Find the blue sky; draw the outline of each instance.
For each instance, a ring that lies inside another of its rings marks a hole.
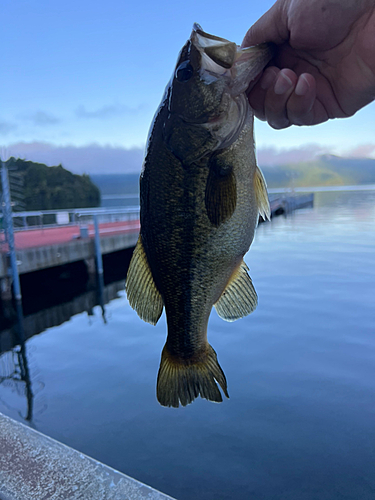
[[[247,30],[274,2],[266,0],[262,2],[251,0],[232,3],[223,0],[193,1],[188,2],[146,1],[131,2],[116,0],[99,1],[77,0],[2,0],[0,42],[2,47],[0,59],[2,77],[0,81],[0,147],[6,147],[9,153],[37,160],[64,164],[77,170],[65,154],[67,149],[76,153],[76,162],[84,164],[85,171],[98,170],[101,165],[94,165],[95,151],[121,151],[125,148],[142,153],[151,120],[174,68],[178,52],[189,36],[194,22],[199,22],[206,31],[227,38],[240,44]],[[328,152],[345,155],[375,155],[375,140],[373,132],[375,104],[373,103],[349,119],[339,120],[313,127],[294,127],[277,132],[263,122],[256,121],[256,142],[260,156],[271,150],[273,157],[297,148],[312,154],[316,152]]]

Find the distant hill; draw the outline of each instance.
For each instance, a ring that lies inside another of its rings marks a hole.
[[[370,184],[375,184],[375,159],[365,159],[343,158],[331,155],[322,155],[315,161],[297,163],[280,166],[260,166],[265,176],[268,187],[272,188],[283,187],[290,187],[335,186]]]
[[[260,166],[266,178],[268,187],[270,188],[287,187],[296,187],[360,185],[361,184],[375,184],[375,159],[351,159],[343,158],[331,155],[325,155],[320,157],[315,161],[290,164],[279,166]],[[110,195],[120,195],[137,194],[139,191],[139,174],[96,174],[91,176],[92,181],[97,185],[103,196]],[[119,200],[115,200],[112,204],[119,204]]]
[[[122,195],[138,193],[139,189],[139,178],[140,174],[94,174],[90,176],[93,183],[99,188],[102,195],[114,195],[118,194]]]
[[[20,205],[22,209],[27,211],[38,210],[46,210],[94,207],[100,206],[100,191],[96,185],[94,185],[88,175],[80,175],[74,174],[64,168],[60,165],[50,167],[44,164],[27,161],[20,159],[11,158],[8,163],[10,173],[16,172],[18,180],[17,192],[12,193],[12,184],[11,187],[11,193],[12,199],[17,198],[21,200]]]

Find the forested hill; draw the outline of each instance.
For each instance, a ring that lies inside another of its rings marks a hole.
[[[260,166],[265,176],[269,188],[286,187],[338,186],[369,184],[375,184],[375,159],[371,159],[343,158],[332,155],[322,155],[313,161],[296,163],[278,166]]]
[[[77,175],[67,170],[60,165],[50,167],[44,164],[27,161],[20,159],[11,158],[8,162],[11,185],[12,201],[16,200],[15,208],[22,207],[22,210],[46,210],[76,208],[95,207],[100,206],[100,189],[93,183],[88,175]],[[12,187],[12,179],[16,176],[17,180],[17,189]]]

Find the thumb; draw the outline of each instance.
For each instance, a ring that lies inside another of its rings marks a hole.
[[[247,32],[240,47],[247,47],[266,42],[272,42],[279,45],[289,39],[289,31],[287,25],[286,7],[288,2],[285,0],[278,0]]]

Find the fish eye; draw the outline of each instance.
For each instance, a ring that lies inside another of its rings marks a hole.
[[[193,75],[194,70],[189,61],[185,61],[180,64],[176,70],[175,75],[178,81],[181,82],[185,82],[189,80]]]

